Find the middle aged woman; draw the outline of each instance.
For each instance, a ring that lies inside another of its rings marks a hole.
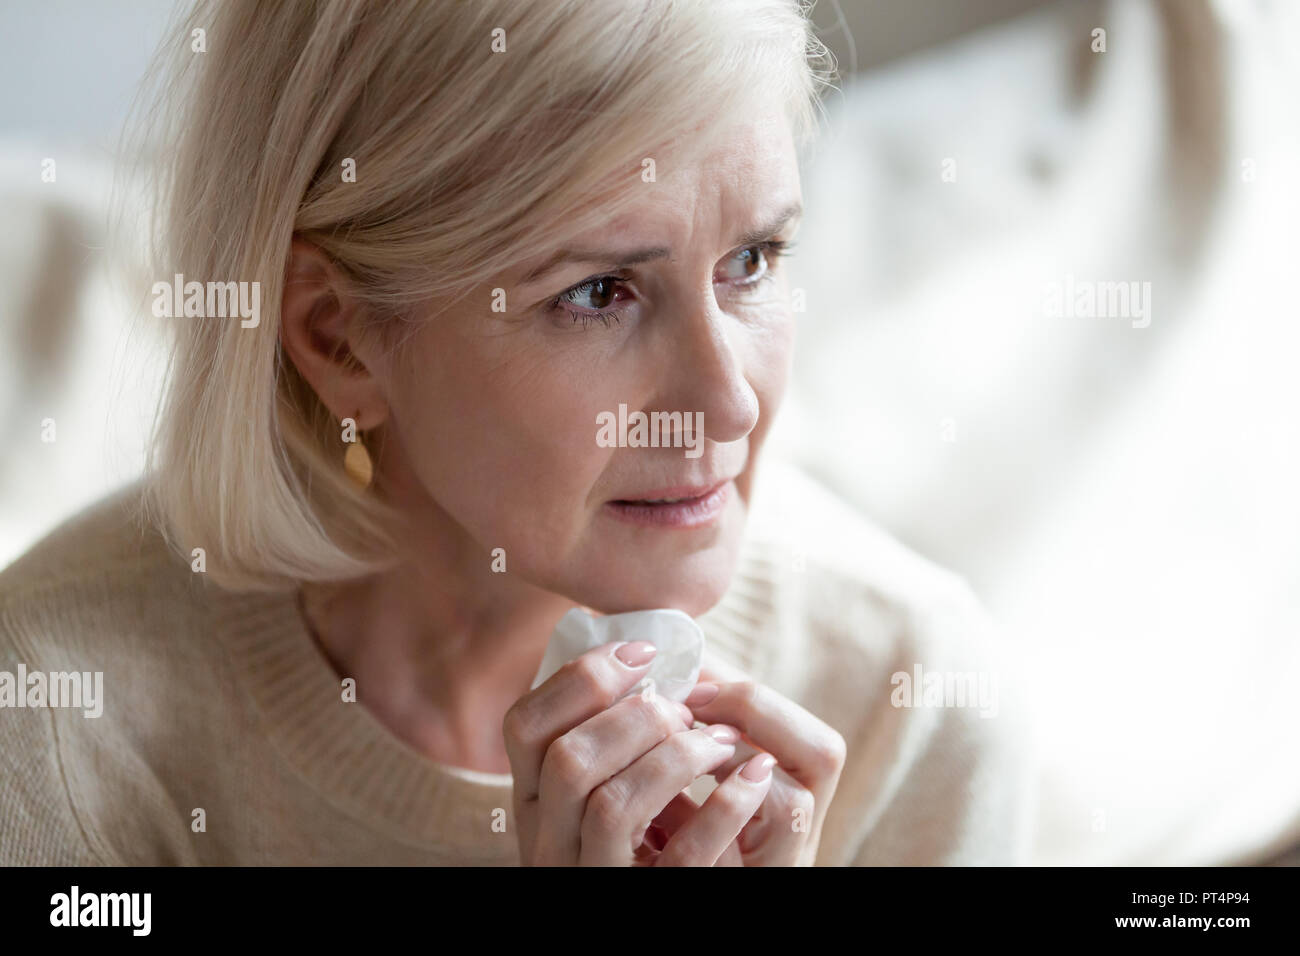
[[[93,510],[4,576],[5,594],[22,594],[27,575],[78,561],[52,605],[92,606],[118,680],[169,688],[146,717],[107,711],[92,743],[74,726],[70,750],[102,768],[67,785],[96,857],[140,862],[453,863],[760,865],[1015,861],[1023,850],[1026,818],[1014,707],[963,708],[895,693],[915,670],[990,673],[997,647],[965,585],[909,553],[802,476],[758,464],[793,361],[794,316],[783,262],[801,218],[798,148],[812,133],[821,72],[805,11],[792,0],[281,4],[233,0],[198,10],[186,29],[207,28],[211,50],[193,61],[170,185],[165,274],[259,282],[269,307],[255,328],[224,318],[179,319],[171,385],[146,483]],[[705,673],[684,707],[633,693],[655,649],[644,641],[596,648],[529,689],[556,621],[576,605],[602,613],[672,606],[700,619],[709,645]],[[600,422],[622,408],[703,423],[696,456],[681,433],[655,447],[600,440]],[[28,609],[20,639],[54,652],[91,636]],[[226,823],[193,840],[139,809],[197,806]],[[139,491],[159,528],[139,541],[120,518]],[[140,644],[148,620],[169,620],[169,638]],[[29,724],[18,746],[42,747],[45,725]],[[869,374],[870,356],[858,356],[844,374]]]

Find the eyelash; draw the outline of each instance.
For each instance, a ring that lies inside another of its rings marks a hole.
[[[566,297],[587,289],[604,280],[616,282],[626,282],[628,277],[616,275],[602,275],[585,281],[562,292],[548,304],[552,313],[563,311],[572,313],[575,324],[581,321],[584,331],[592,321],[599,322],[607,328],[621,322],[622,310],[612,309],[602,312],[574,312],[564,307]],[[746,246],[736,252],[742,252],[749,249],[761,249],[770,265],[758,279],[748,284],[753,287],[771,279],[774,265],[782,258],[790,254],[796,244],[790,240],[767,240]]]

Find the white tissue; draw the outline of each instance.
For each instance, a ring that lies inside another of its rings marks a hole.
[[[646,678],[654,682],[655,693],[680,703],[687,697],[698,679],[704,647],[703,631],[690,616],[676,609],[658,609],[601,616],[594,616],[576,607],[561,618],[551,637],[532,688],[536,688],[568,661],[598,646],[613,641],[648,641],[658,649],[645,677],[627,693],[642,692]]]

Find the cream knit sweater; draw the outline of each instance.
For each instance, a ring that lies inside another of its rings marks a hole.
[[[518,862],[509,777],[435,764],[392,735],[365,707],[365,687],[354,704],[343,701],[338,679],[305,630],[292,593],[236,594],[217,589],[135,520],[139,484],[127,487],[65,523],[0,574],[0,864],[115,865],[510,865]],[[740,668],[799,703],[839,730],[848,744],[848,759],[823,828],[818,865],[1019,863],[1025,860],[1033,812],[1031,736],[1008,656],[964,583],[904,549],[803,476],[769,460],[758,481],[740,566],[725,599],[701,619],[711,657]],[[103,672],[100,717],[68,706],[28,706],[30,689],[15,686],[21,668],[32,673]],[[927,683],[936,676],[977,673],[997,695],[968,701],[904,699],[894,674],[918,675]],[[505,811],[505,833],[492,824],[497,809]]]

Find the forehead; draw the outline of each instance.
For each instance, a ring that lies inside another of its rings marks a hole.
[[[633,185],[633,204],[598,231],[603,234],[627,234],[674,226],[703,228],[712,223],[748,227],[801,198],[797,156],[788,121],[782,112],[773,112],[730,124],[726,129],[709,133],[710,144],[703,149],[670,148],[646,158],[654,160],[654,182],[644,182],[644,176]]]

